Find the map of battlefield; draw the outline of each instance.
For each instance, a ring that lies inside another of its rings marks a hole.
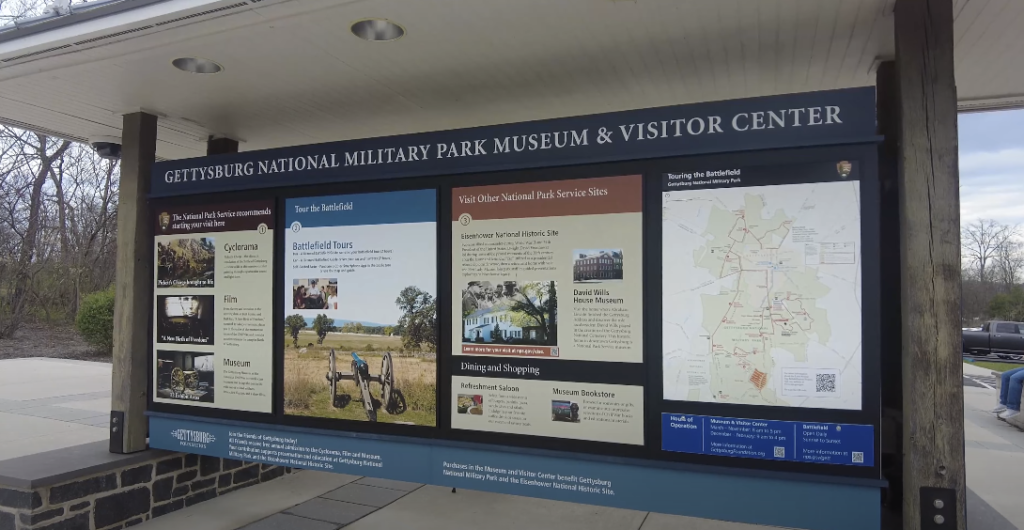
[[[663,193],[663,348],[664,398],[668,400],[750,404],[773,406],[860,410],[861,404],[861,255],[859,182],[850,181],[675,191]]]

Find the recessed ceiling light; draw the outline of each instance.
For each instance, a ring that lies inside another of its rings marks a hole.
[[[355,22],[351,27],[352,33],[361,38],[368,41],[392,41],[400,38],[406,33],[403,27],[395,23],[385,19],[366,19]]]
[[[187,72],[201,74],[213,74],[221,72],[224,68],[219,64],[210,60],[193,57],[183,57],[172,60],[172,65],[181,70]]]

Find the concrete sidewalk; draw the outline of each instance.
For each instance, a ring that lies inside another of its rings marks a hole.
[[[1016,530],[1024,527],[1024,506],[1020,502],[1020,493],[1024,485],[1024,432],[1000,420],[989,411],[997,404],[997,395],[991,370],[964,363],[964,430],[966,466],[968,491],[968,528],[983,530]]]
[[[111,392],[111,364],[105,363],[45,358],[0,359],[0,461],[51,450],[107,439]]]
[[[140,530],[296,530],[335,530],[340,527],[353,530],[390,530],[394,529],[447,530],[455,528],[500,530],[755,530],[769,527],[724,522],[465,490],[454,492],[449,488],[312,471],[303,471],[210,501],[138,525]]]

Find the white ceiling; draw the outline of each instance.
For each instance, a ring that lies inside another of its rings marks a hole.
[[[875,58],[893,56],[891,0],[262,0],[225,1],[171,0],[141,10],[0,43],[0,86],[0,119],[75,138],[120,134],[121,114],[142,109],[160,115],[158,157],[177,158],[203,155],[208,134],[239,138],[244,150],[503,123],[691,102],[874,84]],[[956,71],[962,106],[1016,105],[1024,87],[1024,0],[956,0]],[[408,34],[394,43],[371,43],[356,38],[347,30],[353,22],[368,17],[386,17],[404,25]],[[169,61],[180,56],[202,56],[224,64],[224,73],[202,76],[176,71]],[[168,23],[163,22],[214,9],[221,11]],[[66,45],[71,46],[19,59],[13,57]],[[128,30],[138,30],[116,37],[83,42]]]

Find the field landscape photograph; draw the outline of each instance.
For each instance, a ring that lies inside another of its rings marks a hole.
[[[402,290],[395,302],[403,314],[397,323],[391,324],[334,320],[321,313],[314,318],[291,313],[285,320],[285,387],[284,396],[285,414],[345,420],[397,423],[436,426],[437,361],[436,302],[432,295],[411,285]],[[373,417],[368,416],[357,381],[353,353],[366,364],[363,377],[367,377],[373,410]],[[394,384],[388,401],[381,375],[385,374],[384,357],[389,351]],[[337,378],[335,396],[331,390],[331,382],[328,378],[331,350],[335,352],[335,370],[341,377]]]

